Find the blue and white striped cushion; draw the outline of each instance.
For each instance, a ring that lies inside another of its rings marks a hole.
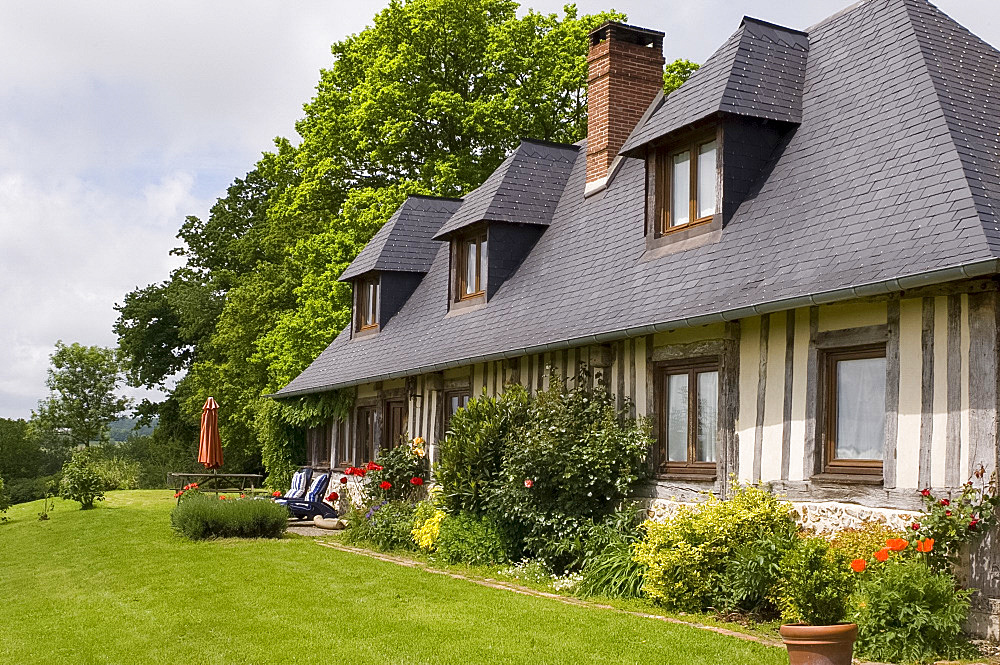
[[[306,500],[312,502],[319,502],[322,498],[322,493],[326,490],[327,481],[329,477],[328,474],[322,474],[313,480],[308,492],[306,495]]]
[[[294,474],[292,480],[291,487],[282,498],[287,499],[302,499],[306,492],[305,486],[307,474],[305,470],[301,470]]]

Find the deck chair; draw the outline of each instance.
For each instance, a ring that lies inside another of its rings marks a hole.
[[[312,472],[312,468],[302,468],[293,475],[290,489],[282,496],[275,499],[275,502],[284,504],[287,500],[296,500],[304,498],[311,478]]]
[[[332,519],[338,517],[338,512],[322,500],[327,491],[329,483],[330,474],[322,474],[313,479],[308,491],[302,499],[288,500],[283,502],[294,517],[301,519],[319,516]]]

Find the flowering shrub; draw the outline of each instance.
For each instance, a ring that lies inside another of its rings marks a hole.
[[[555,572],[579,568],[583,563],[585,548],[583,537],[591,525],[608,515],[635,489],[645,470],[646,455],[653,442],[648,421],[629,418],[626,410],[617,408],[611,395],[602,388],[591,390],[588,375],[583,372],[575,387],[568,387],[556,376],[550,376],[550,389],[539,393],[528,403],[526,423],[518,435],[510,437],[504,455],[497,501],[490,505],[490,512],[509,521],[518,540],[522,541],[526,550],[539,557]]]
[[[509,560],[506,544],[506,537],[495,521],[489,516],[480,517],[466,513],[455,515],[445,515],[440,523],[439,534],[436,544],[435,556],[449,563],[464,563],[472,565],[492,565],[504,563]]]
[[[877,551],[884,547],[887,540],[902,537],[906,534],[891,528],[883,523],[874,521],[863,522],[860,527],[844,529],[836,533],[831,541],[831,546],[840,551],[849,559],[868,559]]]
[[[361,477],[367,476],[367,485],[372,501],[397,501],[406,500],[414,502],[423,496],[423,484],[429,477],[429,467],[424,451],[422,438],[418,438],[406,444],[401,444],[391,449],[380,451],[375,461],[367,464]]]
[[[384,500],[371,506],[366,510],[360,508],[352,510],[348,517],[349,527],[344,535],[347,542],[367,544],[381,550],[415,550],[412,534],[416,509],[413,504],[405,501],[388,501]]]
[[[802,623],[810,625],[830,625],[841,623],[847,615],[849,597],[855,581],[847,558],[841,551],[831,548],[827,541],[821,538],[810,537],[800,539],[796,544],[782,559],[780,565],[780,599],[783,621],[787,623]]]
[[[194,540],[229,537],[248,538],[280,538],[287,528],[288,512],[284,506],[268,501],[240,498],[228,498],[221,494],[218,499],[202,493],[195,487],[184,490],[180,501],[171,513],[171,525],[176,532]]]
[[[452,513],[465,512],[484,516],[499,489],[503,455],[511,439],[526,424],[529,396],[522,387],[514,385],[497,398],[482,396],[470,401],[467,406],[457,411],[449,421],[449,431],[440,445],[440,459],[434,476],[441,488],[444,507]]]
[[[997,475],[995,471],[987,483],[984,470],[981,466],[974,474],[974,479],[966,483],[958,497],[937,497],[928,489],[921,490],[921,496],[924,506],[924,512],[910,531],[909,537],[911,541],[932,538],[937,545],[928,557],[928,564],[936,571],[948,571],[957,563],[962,549],[968,543],[978,538],[995,525],[997,518],[997,508],[1000,504],[1000,496],[997,485]]]
[[[436,507],[430,500],[417,504],[411,536],[414,542],[420,549],[426,552],[434,551],[440,532],[441,524],[446,512]]]
[[[65,463],[62,470],[62,478],[60,482],[60,494],[62,498],[80,502],[82,510],[93,508],[95,501],[100,501],[104,499],[104,480],[98,471],[95,461],[96,453],[87,449],[75,451],[70,460]]]
[[[855,651],[856,655],[865,659],[889,662],[925,662],[938,659],[954,659],[968,656],[968,648],[960,638],[962,625],[968,612],[970,591],[956,590],[954,579],[945,572],[932,570],[925,562],[914,556],[901,555],[892,556],[886,563],[868,567],[858,574],[858,588],[852,599],[850,619],[858,624],[859,630]]]
[[[775,538],[791,539],[797,528],[791,516],[791,504],[778,501],[764,486],[737,486],[731,498],[722,501],[712,496],[696,507],[682,506],[673,517],[663,522],[646,521],[644,538],[636,547],[636,560],[646,568],[643,591],[656,602],[674,609],[696,611],[711,607],[723,607],[730,603],[725,580],[737,548]],[[775,579],[774,571],[767,571],[769,581]]]

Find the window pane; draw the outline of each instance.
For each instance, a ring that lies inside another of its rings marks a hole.
[[[697,448],[697,461],[708,462],[715,462],[718,408],[718,371],[698,373],[697,378],[697,411],[698,415]]]
[[[470,295],[476,292],[476,270],[478,263],[475,240],[465,244],[465,276],[464,295]]]
[[[837,382],[837,414],[835,459],[882,460],[885,422],[885,381],[886,377],[885,358],[869,358],[836,362]]]
[[[485,236],[481,238],[478,256],[479,272],[478,290],[481,291],[485,290],[486,271],[487,251],[487,237]]]
[[[716,207],[716,143],[714,140],[700,146],[697,167],[697,200],[698,218],[714,215]]]
[[[686,151],[672,156],[672,172],[670,198],[671,202],[670,221],[672,227],[683,225],[689,223],[690,201],[690,153]]]
[[[377,320],[377,282],[371,282],[369,286],[368,302],[369,308],[367,324],[374,324]]]
[[[667,376],[667,461],[687,461],[688,421],[688,374],[677,374]]]

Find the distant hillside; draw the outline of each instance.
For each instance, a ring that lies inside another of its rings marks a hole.
[[[135,418],[122,418],[112,423],[109,427],[111,440],[117,442],[122,442],[127,440],[131,434],[148,435],[154,431],[156,424],[155,419],[152,425],[145,426],[136,430],[134,429],[139,420]]]

